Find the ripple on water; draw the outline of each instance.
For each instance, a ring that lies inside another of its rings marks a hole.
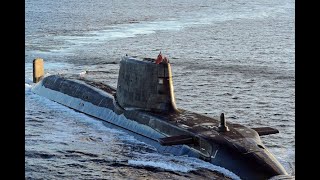
[[[159,51],[168,56],[172,66],[174,89],[178,107],[218,117],[223,111],[229,121],[250,126],[271,126],[278,129],[281,133],[262,138],[263,142],[280,161],[290,174],[295,174],[294,86],[294,3],[287,1],[255,1],[243,3],[239,1],[226,1],[215,3],[200,0],[192,1],[148,1],[148,3],[138,1],[108,1],[94,0],[100,6],[92,6],[92,2],[80,0],[60,1],[48,2],[44,0],[34,1],[26,0],[26,48],[25,113],[26,179],[194,179],[208,178],[209,171],[191,160],[187,162],[167,158],[167,164],[163,161],[166,157],[153,158],[155,150],[120,131],[105,128],[100,122],[33,94],[31,90],[32,84],[32,60],[39,56],[45,59],[45,71],[50,74],[63,73],[79,74],[85,70],[94,79],[116,87],[120,57],[125,54],[146,57],[156,57]],[[191,169],[187,172],[173,171],[158,166],[162,166]],[[158,10],[163,9],[170,9],[170,14]],[[79,23],[90,19],[87,23]]]

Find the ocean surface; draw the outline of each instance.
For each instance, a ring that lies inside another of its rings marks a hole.
[[[49,74],[81,74],[86,71],[88,78],[116,86],[120,59],[123,55],[156,58],[160,51],[169,59],[172,67],[174,90],[178,107],[218,118],[222,111],[228,121],[252,127],[270,126],[279,130],[280,133],[262,137],[263,142],[291,175],[295,175],[295,19],[295,0],[257,0],[253,1],[239,0],[195,0],[191,1],[177,0],[56,0],[25,0],[25,175],[26,179],[223,179],[239,179],[236,175],[225,169],[194,158],[173,156],[158,153],[155,148],[138,140],[121,130],[32,93],[32,62],[35,57],[43,58],[45,62],[45,72]]]

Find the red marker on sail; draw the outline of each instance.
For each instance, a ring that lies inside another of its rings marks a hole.
[[[155,63],[158,64],[162,62],[163,58],[161,52],[161,50],[159,54],[160,55],[158,55]]]

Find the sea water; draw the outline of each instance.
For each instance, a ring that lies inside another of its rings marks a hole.
[[[32,93],[32,59],[39,57],[44,59],[45,73],[50,74],[83,74],[87,77],[116,87],[120,58],[125,55],[156,58],[160,51],[164,56],[168,57],[172,67],[174,89],[177,107],[218,118],[222,112],[228,121],[252,127],[269,126],[278,129],[280,133],[262,137],[262,141],[291,175],[295,175],[295,61],[294,26],[295,20],[294,1],[257,0],[253,1],[237,0],[233,1],[217,0],[172,1],[164,0],[93,0],[89,1],[79,0],[25,0],[25,7],[25,173],[26,179],[200,179],[211,179],[217,171],[227,179],[237,179],[238,177],[226,169],[189,157],[177,157],[158,153],[155,148],[138,140],[119,129],[105,126],[101,121],[92,118]]]

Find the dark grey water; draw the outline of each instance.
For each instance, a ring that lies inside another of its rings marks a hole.
[[[211,179],[207,174],[216,170],[234,178],[228,171],[193,158],[174,157],[157,153],[154,148],[139,141],[120,130],[104,126],[101,122],[57,104],[30,92],[32,76],[32,61],[36,56],[45,59],[45,71],[50,74],[61,73],[78,74],[86,70],[91,78],[116,86],[120,57],[126,54],[144,57],[156,57],[160,51],[169,58],[172,67],[177,107],[217,117],[222,111],[230,121],[243,124],[250,127],[269,126],[279,129],[280,133],[262,138],[263,142],[284,166],[291,175],[295,175],[295,88],[294,1],[257,0],[250,2],[243,0],[228,1],[222,0],[209,1],[205,0],[186,1],[138,0],[134,1],[122,0],[58,0],[54,1],[42,0],[26,0],[25,59],[26,65],[25,114],[25,162],[27,179],[154,179]]]

